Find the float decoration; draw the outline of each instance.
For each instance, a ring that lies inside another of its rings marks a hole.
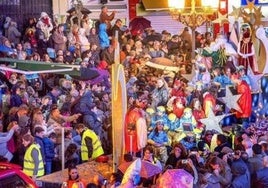
[[[227,19],[228,14],[224,14],[224,15],[219,12],[218,13],[218,18],[212,21],[212,23],[216,23],[220,24],[221,27],[224,23],[229,23],[228,17]]]
[[[228,114],[224,114],[222,115],[216,116],[212,110],[213,109],[210,109],[208,115],[208,117],[203,119],[200,119],[199,121],[206,126],[206,130],[214,130],[220,132],[218,133],[222,133],[222,130],[220,125],[221,119],[222,121],[224,117],[228,116]]]
[[[236,22],[239,18],[240,16],[241,18],[242,12],[240,7],[238,8],[237,8],[234,6],[232,6],[233,10],[229,15],[229,16],[233,16],[235,19]]]
[[[253,92],[257,92],[257,93],[261,91],[260,84],[259,82],[263,75],[264,74],[254,74],[251,68],[252,67],[248,67],[248,71],[247,74],[250,80],[251,87],[251,91]]]
[[[224,103],[225,103],[227,112],[231,110],[231,109],[235,109],[237,111],[242,112],[241,108],[240,107],[237,102],[241,96],[241,94],[235,95],[233,95],[233,94],[228,86],[226,88],[226,93],[225,97],[218,98]]]

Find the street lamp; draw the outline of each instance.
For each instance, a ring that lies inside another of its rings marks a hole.
[[[192,32],[192,48],[191,57],[194,58],[195,56],[195,32],[196,28],[213,19],[213,16],[215,20],[215,13],[217,13],[219,5],[219,0],[168,0],[170,12],[173,19],[177,20],[183,24],[191,28]]]

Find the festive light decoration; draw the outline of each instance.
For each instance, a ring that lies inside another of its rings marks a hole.
[[[196,0],[187,0],[189,1],[181,0],[168,0],[168,4],[170,8],[170,12],[173,19],[177,20],[183,24],[191,28],[192,32],[192,58],[194,58],[195,54],[194,52],[195,48],[195,29],[200,26],[204,24],[204,23],[212,20],[215,19],[215,12],[216,14],[219,7],[219,0],[202,0],[201,6]],[[185,5],[190,3],[190,7],[188,4],[185,8]]]

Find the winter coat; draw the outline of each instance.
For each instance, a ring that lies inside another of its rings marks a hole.
[[[15,95],[11,95],[10,104],[10,108],[13,107],[18,107],[22,104],[23,104],[22,98],[17,94],[13,94]]]
[[[256,171],[257,172],[253,174],[252,178],[253,186],[251,187],[260,188],[267,188],[268,186],[268,167],[265,167],[261,169]]]
[[[53,45],[54,43],[54,48],[57,53],[58,50],[62,50],[65,51],[66,49],[66,40],[67,40],[63,33],[61,33],[57,31],[55,31],[52,35]]]
[[[11,160],[13,156],[11,152],[8,149],[7,143],[12,137],[14,133],[14,131],[12,128],[10,131],[6,133],[1,133],[0,131],[0,148],[1,148],[0,152],[0,156],[2,156],[8,159],[9,162]]]
[[[231,168],[233,175],[233,180],[231,186],[233,188],[250,188],[250,175],[249,170],[247,166],[243,160],[241,159],[237,159],[239,160],[234,160],[232,163]]]
[[[44,137],[43,140],[44,148],[45,156],[45,160],[46,162],[50,162],[54,159],[55,155],[54,145],[53,141],[49,140],[51,139],[47,137]]]
[[[153,107],[162,106],[166,106],[166,105],[168,101],[169,93],[168,89],[163,86],[164,87],[159,88],[155,88],[152,93],[152,105]]]
[[[99,135],[101,134],[101,123],[99,122],[95,113],[91,111],[92,106],[93,104],[92,93],[89,91],[87,91],[80,99],[76,105],[74,107],[74,113],[81,113],[83,116],[83,123],[89,128],[95,131],[96,134]]]
[[[36,144],[40,146],[40,150],[42,157],[42,158],[45,163],[45,149],[44,145],[43,138],[36,136],[34,138]]]
[[[72,113],[81,113],[83,115],[91,114],[92,113],[90,109],[91,109],[93,101],[92,97],[92,93],[89,91],[85,91],[87,92],[83,94],[83,95],[75,105],[74,108],[74,112]]]
[[[110,43],[109,37],[106,30],[107,28],[106,24],[105,23],[101,23],[99,26],[99,34],[98,34],[100,42],[100,45],[102,49],[109,47]]]
[[[15,45],[19,43],[20,43],[21,32],[19,32],[16,26],[16,23],[15,25],[11,25],[8,29],[8,37],[7,37],[9,40],[11,44],[15,44]]]
[[[263,168],[263,164],[262,160],[263,160],[262,154],[258,154],[248,159],[249,163],[249,167],[250,173],[251,174],[255,173],[256,171],[262,168]]]

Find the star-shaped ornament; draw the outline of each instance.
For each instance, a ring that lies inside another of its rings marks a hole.
[[[255,1],[257,0],[251,0],[253,1],[247,0],[246,1],[247,3],[246,8],[248,8],[251,13],[252,11],[255,7]]]
[[[241,94],[235,95],[233,95],[233,94],[228,86],[226,88],[226,93],[225,97],[218,98],[224,103],[225,103],[226,107],[226,110],[229,111],[232,109],[235,109],[237,111],[242,112],[241,108],[240,107],[237,102],[241,96]]]
[[[241,15],[243,19],[244,23],[250,23],[251,15],[251,13],[249,13],[243,9],[241,10],[242,14]]]
[[[263,74],[264,73],[258,74],[254,74],[251,68],[249,66],[247,74],[250,80],[251,90],[253,93],[260,92],[261,90],[259,80],[262,78]]]
[[[225,23],[229,23],[229,21],[227,17],[228,14],[224,14],[224,15],[219,12],[218,13],[218,18],[212,21],[212,23],[217,23],[221,25],[221,26]]]
[[[261,7],[262,6],[258,7],[254,7],[255,22],[254,25],[259,26],[262,24],[262,18],[266,17],[262,14]]]
[[[203,124],[206,125],[206,130],[215,130],[219,132],[220,133],[222,133],[222,130],[220,124],[219,124],[222,119],[223,121],[223,119],[226,115],[227,114],[216,116],[215,115],[211,108],[208,113],[208,117],[203,119],[198,120]]]
[[[229,16],[233,16],[235,19],[236,22],[240,16],[241,17],[242,12],[241,11],[241,7],[237,8],[235,6],[231,6],[233,7],[233,11],[229,14]]]

